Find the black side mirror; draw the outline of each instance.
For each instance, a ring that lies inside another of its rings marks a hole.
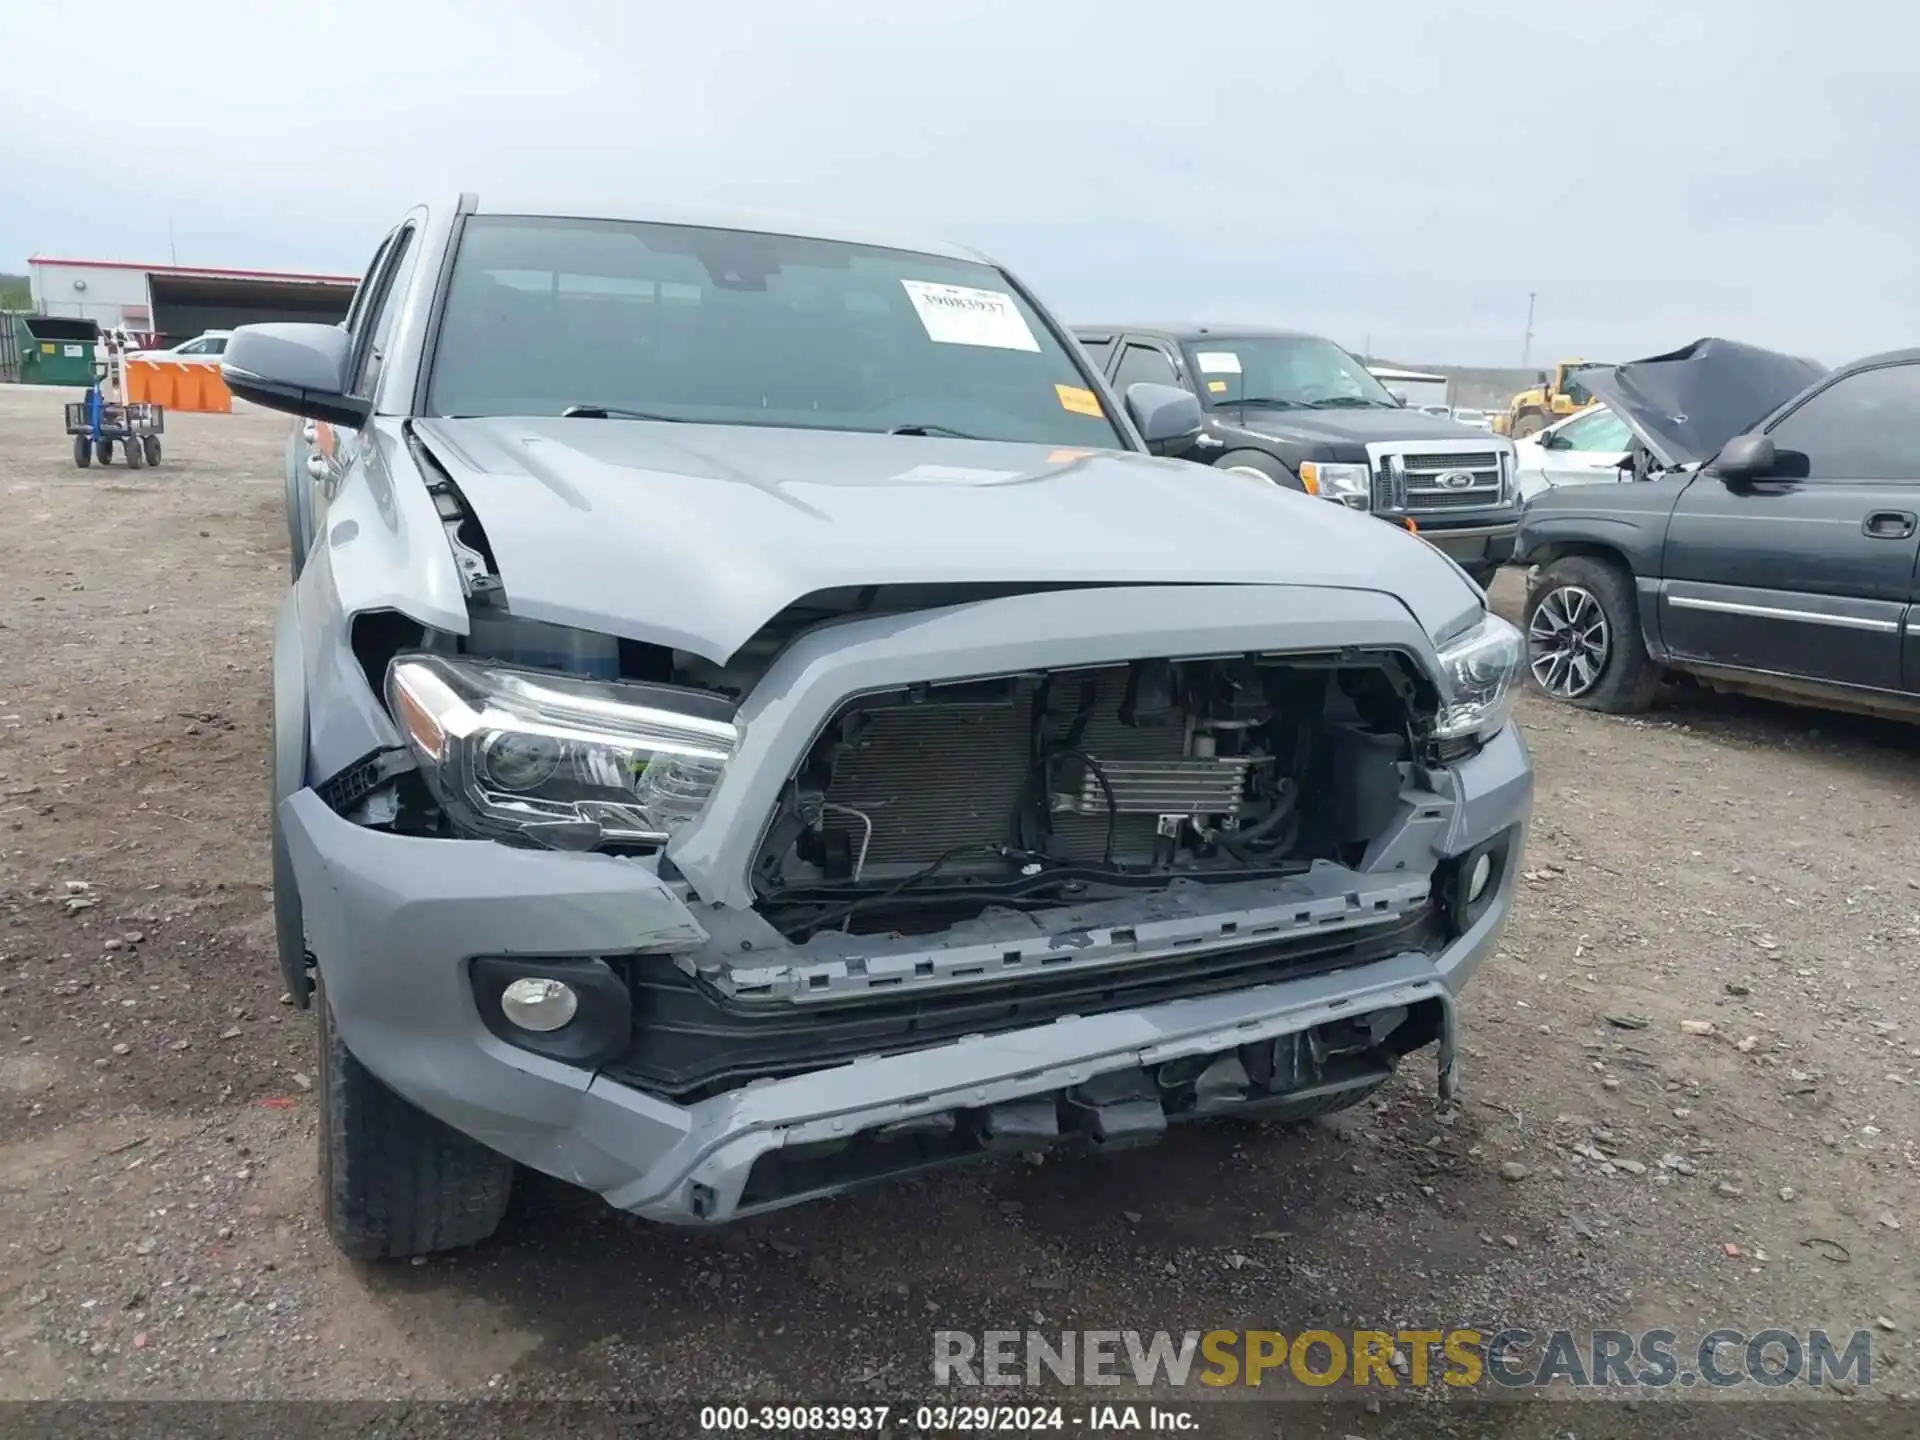
[[[1775,443],[1768,435],[1747,434],[1738,436],[1727,442],[1709,469],[1726,481],[1743,482],[1763,478],[1773,471],[1777,459]]]
[[[1124,399],[1130,417],[1146,442],[1150,452],[1157,455],[1177,454],[1187,448],[1202,429],[1203,415],[1197,398],[1183,388],[1140,381],[1128,387]]]

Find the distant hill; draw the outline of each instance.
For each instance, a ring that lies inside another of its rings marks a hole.
[[[0,273],[0,310],[23,310],[31,308],[29,276]]]

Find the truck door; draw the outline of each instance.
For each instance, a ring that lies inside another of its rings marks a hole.
[[[1119,354],[1113,370],[1112,387],[1124,404],[1128,386],[1138,383],[1151,383],[1193,389],[1182,377],[1180,363],[1169,346],[1159,340],[1139,335],[1127,335],[1119,348]],[[1206,460],[1202,449],[1191,446],[1177,454],[1176,458]],[[1209,438],[1203,425],[1200,438]]]
[[[1692,481],[1674,509],[1666,543],[1661,600],[1661,634],[1676,657],[1736,668],[1886,690],[1901,689],[1905,624],[1920,550],[1920,364],[1891,364],[1844,374],[1768,425],[1779,455],[1773,474],[1732,481],[1705,471]]]

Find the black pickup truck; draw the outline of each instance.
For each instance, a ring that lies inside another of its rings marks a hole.
[[[1522,524],[1518,559],[1531,566],[1525,620],[1532,683],[1547,696],[1586,708],[1622,713],[1646,706],[1662,674],[1676,673],[1711,686],[1823,707],[1920,718],[1920,349],[1881,354],[1828,371],[1815,362],[1713,338],[1589,377],[1595,396],[1626,420],[1638,442],[1628,458],[1637,483],[1561,486],[1533,498]]]
[[[1514,452],[1509,440],[1405,406],[1355,357],[1330,340],[1296,332],[1244,326],[1196,325],[1180,326],[1086,325],[1073,327],[1083,347],[1119,392],[1140,381],[1183,386],[1201,400],[1204,426],[1181,458],[1242,472],[1411,526],[1485,586],[1512,555],[1520,513]]]

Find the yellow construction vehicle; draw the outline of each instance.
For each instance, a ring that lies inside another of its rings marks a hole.
[[[1601,363],[1572,358],[1559,363],[1552,377],[1541,371],[1538,385],[1513,396],[1505,413],[1495,416],[1493,424],[1496,433],[1519,438],[1532,435],[1561,419],[1595,403],[1592,395],[1574,376],[1575,371]]]

